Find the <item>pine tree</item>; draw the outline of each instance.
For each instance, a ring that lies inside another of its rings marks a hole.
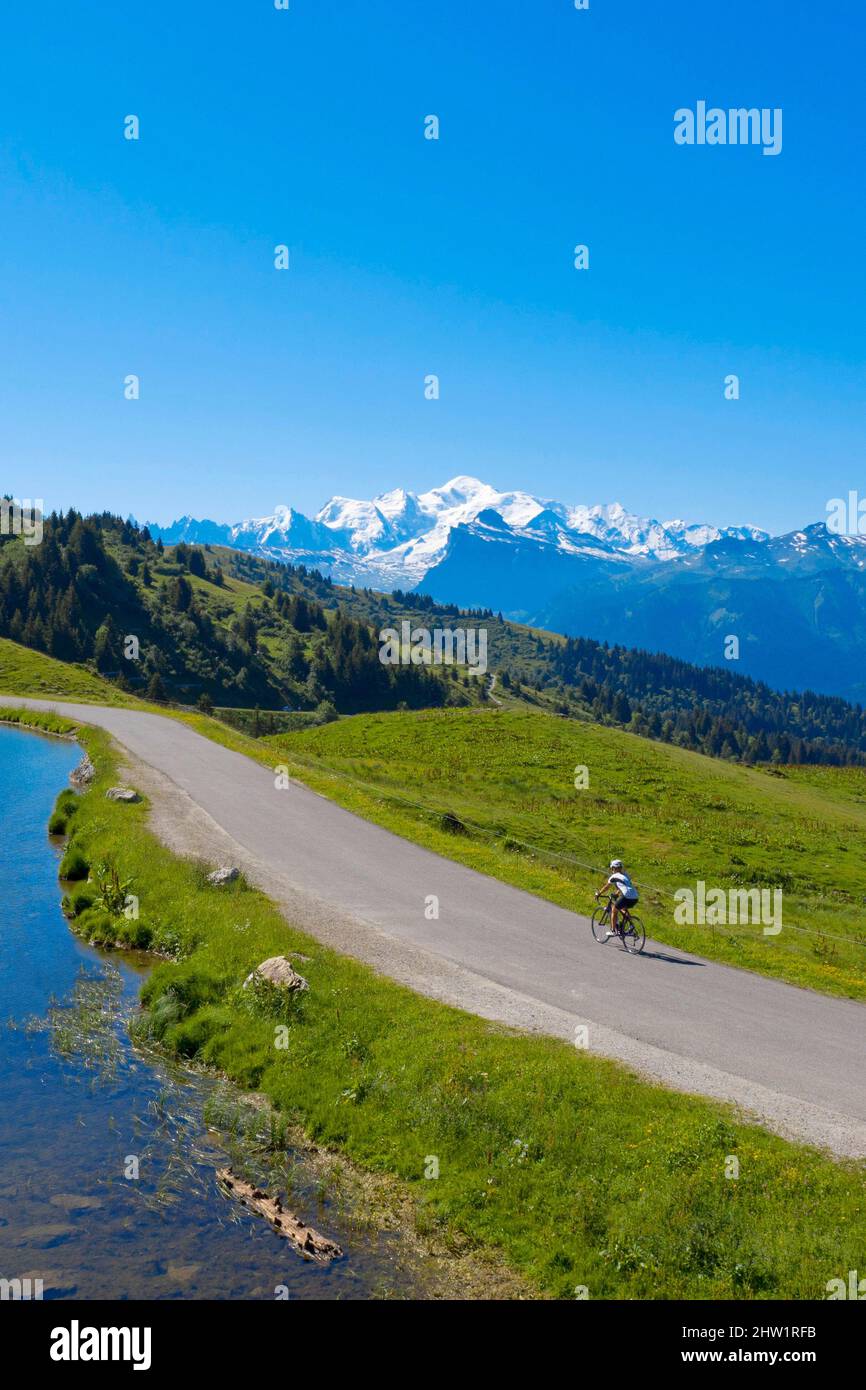
[[[155,671],[148,683],[146,691],[146,698],[150,701],[160,703],[165,703],[168,699],[168,695],[160,674]]]

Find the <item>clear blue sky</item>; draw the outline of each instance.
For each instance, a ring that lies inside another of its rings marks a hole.
[[[461,472],[575,502],[620,501],[639,512],[785,530],[823,517],[827,498],[865,484],[866,325],[863,61],[866,17],[856,0],[727,0],[592,0],[588,13],[558,0],[293,0],[287,14],[267,0],[151,0],[139,6],[43,0],[5,8],[0,25],[0,456],[4,489],[54,505],[112,510],[165,521],[184,512],[226,521],[269,512],[281,501],[311,513],[333,492],[364,497],[400,484],[420,491]],[[673,111],[697,103],[783,108],[783,153],[770,159],[755,148],[681,148],[673,143]],[[591,271],[573,270],[572,247],[589,243]],[[424,374],[441,376],[441,400],[424,401]],[[292,269],[273,270],[273,246],[290,245]],[[741,400],[723,400],[725,374],[740,374]],[[440,142],[423,140],[423,117],[440,116]],[[123,400],[126,374],[140,374],[141,400]],[[123,139],[125,115],[140,116],[141,140]]]

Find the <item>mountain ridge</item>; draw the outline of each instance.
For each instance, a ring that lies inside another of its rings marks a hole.
[[[398,487],[368,501],[333,496],[311,519],[284,505],[269,516],[228,525],[183,518],[166,528],[149,523],[150,532],[170,545],[179,541],[222,544],[264,558],[315,569],[342,586],[428,594],[439,603],[491,608],[530,626],[667,653],[708,665],[728,660],[729,638],[734,637],[740,671],[782,689],[811,688],[862,702],[866,694],[866,536],[836,534],[822,520],[777,537],[749,524],[721,527],[676,518],[663,522],[628,511],[621,503],[574,505],[518,490],[502,492],[470,475],[457,475],[441,486],[417,494]]]
[[[630,556],[651,555],[659,559],[674,558],[726,535],[768,541],[768,533],[751,525],[721,528],[705,523],[688,523],[678,517],[664,522],[628,511],[621,503],[574,505],[517,490],[502,492],[470,475],[457,475],[441,486],[418,494],[399,487],[367,500],[333,495],[311,519],[283,503],[269,516],[222,524],[186,515],[166,525],[147,521],[148,530],[165,543],[222,543],[291,562],[301,558],[298,552],[322,552],[324,561],[349,566],[355,561],[359,581],[377,568],[404,583],[410,577],[418,580],[443,556],[451,529],[472,523],[484,512],[496,512],[514,532],[531,529],[542,515],[557,523],[564,545],[573,537],[589,535]]]

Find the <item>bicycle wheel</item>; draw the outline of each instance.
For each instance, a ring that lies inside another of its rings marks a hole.
[[[623,945],[625,950],[632,954],[638,954],[643,951],[646,939],[644,927],[640,919],[630,914],[629,923],[623,934]]]
[[[592,933],[595,940],[602,944],[607,941],[611,933],[610,926],[609,910],[605,907],[597,907],[593,912],[591,920]]]

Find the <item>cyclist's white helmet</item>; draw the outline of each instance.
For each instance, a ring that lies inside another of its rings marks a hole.
[[[609,863],[609,868],[613,870],[621,870],[623,867],[623,862],[619,859],[614,859]]]

